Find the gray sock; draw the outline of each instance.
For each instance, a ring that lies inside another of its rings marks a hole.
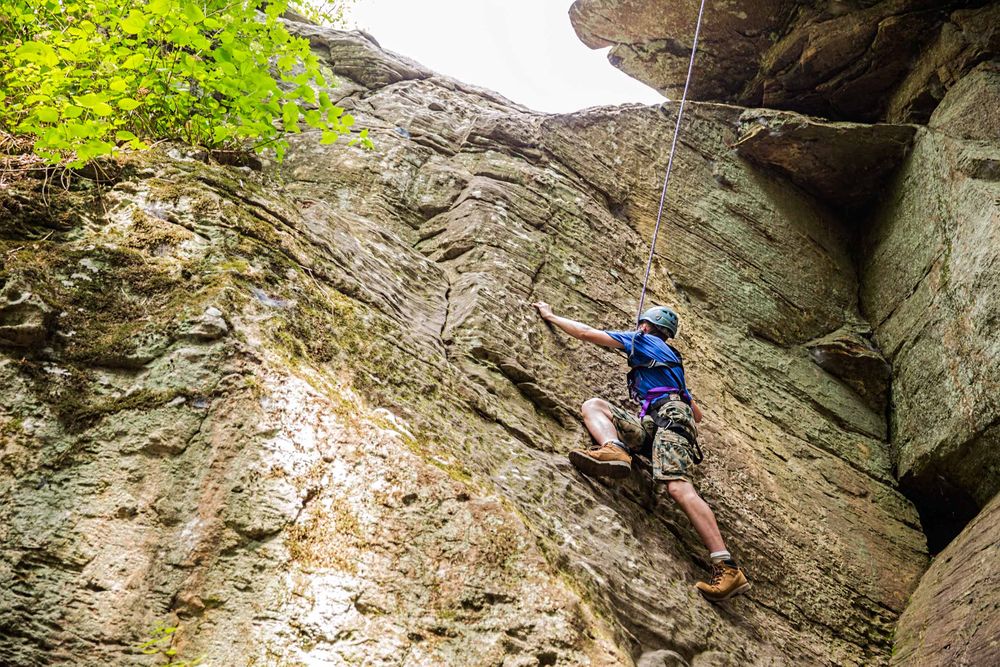
[[[611,439],[602,444],[607,445],[612,445],[624,451],[625,453],[630,455],[631,453],[627,447],[622,441],[615,439]]]

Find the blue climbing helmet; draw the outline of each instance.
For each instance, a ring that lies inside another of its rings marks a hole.
[[[671,308],[663,306],[657,306],[649,309],[642,313],[639,319],[640,323],[644,321],[648,322],[665,332],[671,338],[675,337],[679,326],[679,319],[677,314]]]

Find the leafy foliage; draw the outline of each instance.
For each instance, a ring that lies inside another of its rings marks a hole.
[[[278,18],[286,9],[289,0],[148,0],[0,0],[0,126],[13,134],[33,138],[35,154],[52,163],[66,160],[76,168],[96,157],[111,155],[124,146],[142,150],[158,139],[177,140],[210,148],[274,150],[279,160],[287,149],[286,132],[299,133],[303,124],[321,132],[321,143],[331,143],[350,131],[355,120],[332,102],[326,90],[334,84],[323,72],[306,39],[292,37]],[[353,141],[372,147],[365,129]]]
[[[346,21],[346,13],[349,6],[353,4],[355,0],[296,0],[291,3],[292,9],[314,23],[338,27],[345,27]]]
[[[172,645],[174,634],[179,628],[175,626],[168,625],[159,620],[151,631],[149,638],[135,648],[145,655],[160,655],[167,661],[162,667],[196,667],[202,664],[201,657],[193,660],[181,660]]]

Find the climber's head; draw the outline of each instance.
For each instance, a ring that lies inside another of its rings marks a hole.
[[[657,336],[664,340],[675,337],[679,326],[679,320],[678,316],[671,308],[662,306],[657,306],[644,311],[639,319],[639,328],[643,331]]]

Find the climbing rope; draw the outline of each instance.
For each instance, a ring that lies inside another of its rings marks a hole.
[[[650,248],[636,320],[637,328],[642,312],[658,234],[662,218],[671,171],[679,135],[680,125],[684,110],[695,59],[702,20],[705,4],[705,0],[701,1],[695,29],[693,42],[686,79],[678,112],[665,176],[659,204],[656,222]]]

